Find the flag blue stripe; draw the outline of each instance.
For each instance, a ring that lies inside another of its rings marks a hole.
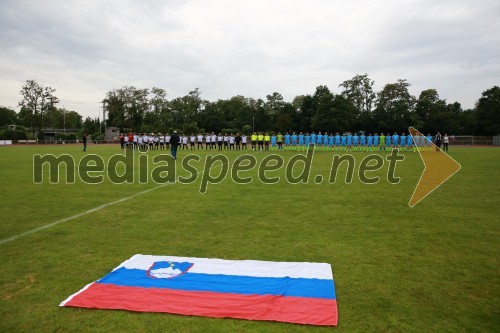
[[[170,279],[152,278],[147,275],[145,270],[133,269],[128,269],[122,267],[112,272],[98,281],[99,283],[110,284],[121,286],[126,286],[150,288],[165,288],[177,290],[198,291],[205,291],[225,293],[232,293],[248,295],[265,295],[288,296],[317,298],[332,299],[336,299],[333,280],[325,279],[316,279],[281,277],[262,277],[242,276],[214,274],[187,273]]]

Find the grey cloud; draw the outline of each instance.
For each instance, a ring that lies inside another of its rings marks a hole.
[[[36,79],[57,89],[69,106],[73,105],[79,112],[92,114],[107,91],[127,84],[142,87],[158,86],[166,89],[170,98],[180,96],[197,87],[203,92],[202,98],[214,100],[239,94],[258,99],[277,90],[288,100],[299,94],[313,93],[317,85],[326,84],[334,91],[338,91],[338,84],[356,74],[368,73],[380,89],[382,85],[404,77],[413,84],[411,92],[418,95],[422,89],[437,88],[442,97],[471,108],[482,91],[497,83],[500,72],[500,40],[498,36],[500,7],[497,1],[397,1],[393,0],[375,1],[362,0],[349,2],[333,1],[173,1],[21,1],[3,0],[0,12],[0,104],[16,105],[17,94],[25,79]]]

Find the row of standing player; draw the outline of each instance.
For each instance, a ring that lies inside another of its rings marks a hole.
[[[417,146],[422,150],[432,150],[432,141],[439,147],[443,138],[438,131],[434,139],[431,135],[414,137],[405,133],[389,135],[375,133],[366,135],[354,133],[341,134],[315,133],[295,133],[282,135],[281,133],[271,135],[261,132],[254,132],[251,136],[252,150],[304,150],[312,144],[315,149],[322,150],[353,151],[363,151],[386,150],[397,148],[403,151],[410,150],[416,151]],[[179,136],[179,148],[184,149],[205,149],[216,150],[247,149],[247,136],[238,134],[222,135],[209,134],[203,135],[201,133],[197,135]],[[151,149],[163,149],[170,146],[170,135],[152,134],[132,134],[120,136],[122,147],[132,149],[139,147],[147,146]],[[446,133],[444,137],[445,151],[449,140]]]
[[[212,150],[235,149],[247,149],[247,136],[238,134],[236,135],[215,135],[215,133],[203,135],[201,133],[197,135],[192,134],[191,136],[179,136],[178,146],[182,149],[188,149],[189,146],[192,151],[197,147],[198,150],[208,149]],[[135,149],[139,149],[146,146],[153,150],[169,148],[171,143],[171,136],[168,134],[164,135],[160,133],[158,134],[141,134],[133,133],[135,134],[121,135],[120,140],[122,148]]]
[[[364,133],[358,134],[345,133],[341,135],[337,132],[335,135],[326,133],[308,133],[304,134],[301,132],[297,135],[294,131],[292,134],[286,133],[283,135],[280,133],[271,135],[259,133],[252,134],[252,142],[257,141],[258,149],[262,149],[266,150],[270,143],[271,150],[275,149],[280,150],[303,150],[312,145],[314,149],[321,150],[354,151],[373,151],[378,149],[383,151],[394,148],[398,148],[404,150],[415,148],[414,140],[418,146],[427,148],[432,146],[432,136],[414,138],[410,135],[401,134],[387,135],[383,133],[379,135],[378,133],[365,135]]]

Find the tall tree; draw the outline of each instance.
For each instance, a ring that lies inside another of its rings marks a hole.
[[[332,117],[334,121],[331,128],[327,129],[341,133],[347,131],[355,131],[358,129],[354,128],[355,123],[357,114],[357,110],[350,100],[341,95],[335,95],[332,105],[333,109],[333,117]]]
[[[409,126],[414,126],[417,118],[414,112],[415,97],[410,94],[408,88],[411,85],[404,79],[400,79],[395,83],[386,84],[382,90],[377,95],[377,105],[373,115],[378,129],[382,131],[407,131]]]
[[[64,108],[56,108],[54,112],[54,127],[59,129],[63,128],[70,129],[78,129],[82,128],[82,116],[75,111],[68,110]]]
[[[170,103],[175,126],[178,128],[182,127],[184,123],[189,123],[196,122],[198,116],[205,106],[206,102],[200,98],[201,93],[197,87],[195,90],[191,91],[186,95],[182,97],[176,98]]]
[[[267,95],[266,98],[267,99],[265,105],[266,110],[271,116],[280,112],[284,106],[285,103],[281,94],[277,92],[275,92],[271,95]]]
[[[299,131],[306,132],[311,131],[311,124],[315,111],[314,104],[314,100],[312,96],[306,95],[301,98],[301,105],[298,111],[298,117],[300,118],[299,125]]]
[[[373,86],[375,82],[368,77],[368,73],[363,75],[356,75],[352,78],[343,82],[338,86],[344,89],[341,93],[341,95],[350,101],[354,105],[358,112],[360,114],[364,112],[371,112],[374,103],[376,98],[376,94],[373,90]]]
[[[204,129],[205,131],[210,133],[213,132],[217,133],[221,131],[222,128],[226,128],[226,122],[225,124],[224,114],[220,107],[220,105],[216,102],[208,102],[203,109],[199,113],[197,118],[199,127]]]
[[[101,129],[101,123],[99,119],[100,118],[91,119],[93,118],[87,117],[83,123],[83,129],[85,133],[91,134],[95,134],[100,133]]]
[[[319,92],[317,88],[316,94],[312,97],[315,99],[314,104],[315,108],[311,123],[311,129],[315,131],[319,131],[332,130],[335,125],[336,121],[334,111],[334,102],[333,104],[334,96],[330,91],[326,89],[320,91]]]
[[[428,89],[421,92],[415,106],[415,111],[420,120],[425,124],[426,124],[433,113],[437,113],[443,107],[445,103],[440,98],[438,93],[436,89]]]
[[[28,110],[31,112],[31,126],[34,134],[36,132],[41,133],[44,122],[43,118],[47,110],[59,102],[57,98],[54,94],[56,90],[50,87],[44,87],[37,83],[36,80],[27,80],[25,84],[22,87],[20,93],[23,99],[19,102],[19,106]]]
[[[164,132],[173,126],[173,119],[170,108],[169,103],[167,99],[167,94],[165,90],[154,86],[151,90],[149,98],[149,110],[145,113],[144,120],[144,124],[152,127],[155,132],[159,131]]]
[[[475,114],[478,127],[478,134],[485,135],[500,135],[500,86],[495,86],[483,92],[481,97],[476,104],[475,109]]]
[[[123,128],[129,128],[135,131],[141,131],[145,114],[149,109],[149,101],[148,99],[149,89],[138,89],[133,86],[126,86],[109,92],[108,92],[105,100],[107,111],[108,124],[111,125]]]

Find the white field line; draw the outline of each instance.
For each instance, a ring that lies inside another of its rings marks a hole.
[[[30,230],[7,238],[0,240],[0,246],[4,244],[15,240],[22,237],[30,235],[35,233],[78,218],[100,210],[105,208],[111,206],[124,202],[136,197],[150,192],[168,185],[169,184],[164,184],[148,189],[132,195],[112,202],[101,205],[83,212],[77,214],[48,224],[40,227],[35,228]],[[197,173],[199,174],[203,174],[205,170]],[[257,150],[254,154],[258,152]]]
[[[78,218],[116,204],[124,202],[133,198],[147,193],[165,186],[168,184],[164,184],[140,192],[124,198],[105,204],[96,207],[80,213],[48,224],[7,238],[0,240],[0,245],[13,241],[21,237],[27,236],[29,235],[52,227]]]

